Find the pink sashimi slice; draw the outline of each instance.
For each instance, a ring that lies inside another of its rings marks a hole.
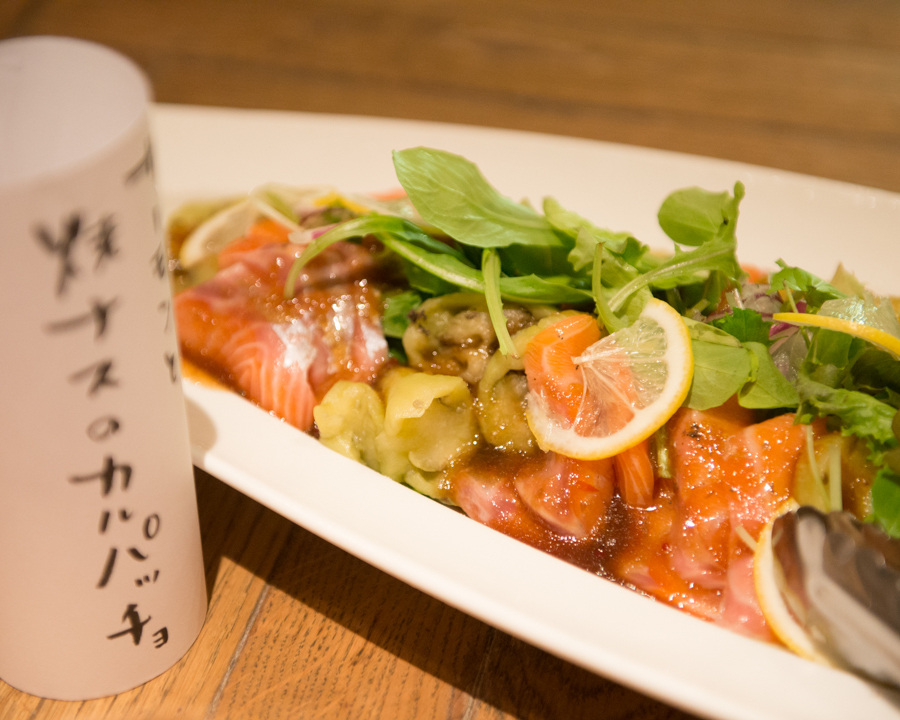
[[[387,359],[387,344],[380,326],[380,294],[357,276],[374,265],[370,254],[361,247],[340,242],[321,254],[334,263],[326,269],[314,260],[295,297],[286,302],[283,297],[283,283],[295,250],[286,244],[273,243],[241,253],[233,253],[229,262],[211,279],[177,295],[174,302],[175,316],[183,357],[239,389],[249,399],[302,430],[309,430],[313,423],[313,407],[336,381],[344,379],[372,383]]]

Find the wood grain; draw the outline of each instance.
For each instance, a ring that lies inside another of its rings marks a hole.
[[[510,0],[439,2],[339,0],[272,0],[266,3],[162,0],[45,0],[24,13],[10,33],[64,32],[104,42],[134,57],[149,73],[161,101],[420,118],[562,133],[747,161],[900,190],[900,6],[887,0],[760,2],[749,7],[711,0],[628,2]]]
[[[558,133],[740,160],[900,191],[900,5],[893,0],[763,0],[750,4],[708,0],[595,1],[591,0],[267,0],[6,0],[0,4],[0,37],[45,33],[71,35],[105,43],[132,57],[148,72],[160,101],[424,119]],[[633,718],[651,720],[688,717],[680,711],[584,671],[491,628],[391,578],[295,526],[200,471],[197,482],[210,603],[207,625],[192,649],[174,669],[129,694],[83,703],[50,702],[27,696],[0,682],[0,720],[83,718],[412,718]]]

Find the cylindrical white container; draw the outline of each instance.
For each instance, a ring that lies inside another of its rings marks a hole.
[[[0,431],[0,678],[19,689],[46,698],[77,700],[115,694],[141,684],[167,670],[185,654],[201,630],[208,605],[166,257],[155,188],[147,116],[150,88],[136,65],[107,48],[68,38],[36,37],[0,41],[0,306],[2,310],[0,373],[5,387]]]

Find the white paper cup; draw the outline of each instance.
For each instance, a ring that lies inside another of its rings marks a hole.
[[[147,121],[149,85],[135,64],[107,48],[68,38],[37,37],[0,41],[0,297],[3,315],[0,372],[5,388],[0,433],[0,678],[18,689],[46,698],[78,700],[120,693],[159,675],[179,660],[195,640],[204,622],[207,604],[199,527],[167,267],[155,189]]]

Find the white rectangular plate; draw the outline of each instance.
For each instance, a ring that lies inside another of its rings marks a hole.
[[[480,619],[574,663],[687,710],[709,717],[743,719],[900,718],[900,696],[848,674],[814,665],[777,648],[720,629],[617,586],[488,529],[318,445],[316,441],[233,394],[185,381],[194,463],[259,502],[384,571]],[[606,228],[630,231],[653,247],[671,247],[655,221],[660,203],[671,190],[692,185],[723,191],[741,179],[747,188],[738,229],[741,260],[770,268],[778,257],[829,278],[840,260],[878,291],[900,293],[897,274],[899,263],[900,195],[725,161],[561,137],[421,122],[275,112],[205,109],[162,105],[154,109],[153,124],[160,191],[167,209],[186,199],[244,192],[271,180],[297,185],[332,184],[346,191],[380,191],[398,187],[391,161],[391,150],[425,145],[457,152],[476,162],[494,185],[506,195],[538,202],[547,194]]]

